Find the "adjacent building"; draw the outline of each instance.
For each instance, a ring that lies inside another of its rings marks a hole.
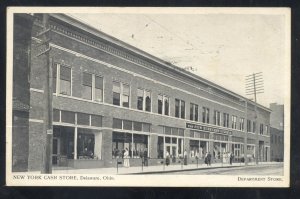
[[[14,53],[13,62],[13,85],[12,118],[12,171],[26,171],[28,167],[29,135],[29,120],[28,122],[30,107],[30,95],[29,91],[30,87],[29,79],[30,69],[30,57],[31,35],[31,31],[34,19],[31,15],[21,14],[14,16],[14,26],[13,30],[14,34],[13,55]]]
[[[283,161],[284,157],[284,105],[281,105],[276,103],[272,103],[270,104],[270,108],[272,111],[270,117],[270,126],[271,126],[270,131],[271,141],[270,139],[271,145],[270,143],[271,151],[271,161]]]
[[[251,161],[257,158],[261,161],[270,161],[270,109],[250,101],[239,95],[209,81],[140,50],[93,28],[64,14],[50,14],[51,37],[51,49],[50,54],[53,70],[53,147],[52,162],[54,167],[67,166],[75,168],[110,167],[115,166],[118,159],[122,158],[123,150],[127,148],[129,152],[131,165],[141,165],[141,159],[146,151],[150,165],[159,164],[168,152],[174,162],[183,157],[185,150],[189,162],[202,161],[206,153],[210,151],[215,161],[221,161],[223,154],[233,152],[237,161],[246,156]],[[43,118],[45,93],[43,86],[46,76],[43,60],[36,56],[38,52],[38,46],[41,41],[36,35],[42,31],[41,15],[36,15],[31,35],[30,78],[30,98],[28,143],[24,143],[28,149],[28,159],[27,170],[40,170],[46,138],[46,134],[43,129]]]

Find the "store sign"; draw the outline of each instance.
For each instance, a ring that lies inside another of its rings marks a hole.
[[[186,123],[186,128],[197,130],[209,131],[210,132],[219,133],[232,135],[232,131],[229,131],[221,129],[209,127],[206,126],[198,125],[190,123]]]

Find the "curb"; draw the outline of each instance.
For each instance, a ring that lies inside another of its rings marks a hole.
[[[148,174],[165,173],[169,173],[187,171],[204,170],[214,169],[225,168],[232,168],[245,167],[243,166],[226,166],[220,167],[221,166],[217,167],[213,167],[197,168],[183,169],[179,169],[164,171],[156,171],[140,172],[133,173],[119,174],[120,175],[139,175]]]

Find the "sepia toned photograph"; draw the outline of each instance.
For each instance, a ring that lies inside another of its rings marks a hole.
[[[45,7],[37,8],[7,7],[7,74],[6,181],[8,186],[116,186],[211,187],[288,187],[290,171],[290,55],[290,10],[286,8],[80,8]]]

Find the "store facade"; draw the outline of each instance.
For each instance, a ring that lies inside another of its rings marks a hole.
[[[189,162],[203,161],[206,153],[210,152],[216,161],[221,161],[225,154],[234,153],[237,160],[244,156],[255,156],[255,146],[259,147],[259,155],[262,161],[268,161],[269,157],[268,147],[270,138],[268,130],[260,131],[246,128],[246,120],[255,121],[265,127],[269,127],[270,110],[258,104],[248,101],[246,107],[245,98],[224,88],[148,54],[65,15],[59,14],[53,14],[50,18],[50,26],[52,30],[52,38],[50,55],[53,60],[53,146],[52,162],[55,167],[89,168],[106,167],[114,167],[119,160],[123,158],[124,150],[128,150],[131,165],[141,165],[143,157],[148,156],[150,165],[160,164],[165,159],[167,154],[171,156],[173,163],[178,164],[186,151]],[[32,33],[32,44],[30,94],[29,133],[29,170],[39,170],[45,138],[43,131],[43,101],[45,94],[40,82],[45,80],[44,74],[45,69],[41,67],[41,60],[34,56],[35,48],[41,41],[34,36],[41,30],[41,22],[37,14]],[[255,105],[257,109],[257,119],[255,119]],[[247,146],[245,151],[245,141]]]

